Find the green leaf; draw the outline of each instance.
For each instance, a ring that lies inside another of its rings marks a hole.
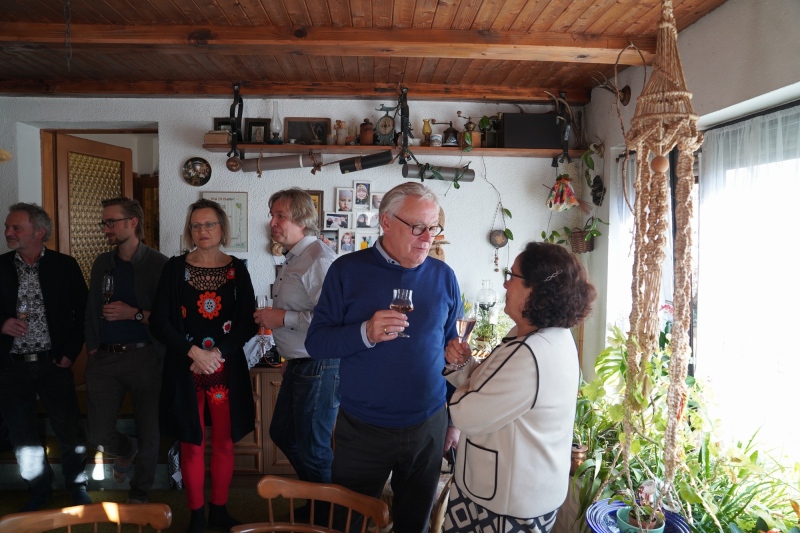
[[[543,240],[547,240],[546,232],[543,230],[541,234],[541,236]]]
[[[512,214],[511,213],[508,209],[504,208],[502,210],[506,217],[507,216],[508,218],[512,218]]]
[[[462,151],[464,152],[468,152],[472,151],[473,147],[471,144],[468,144],[468,145],[464,147]]]
[[[460,184],[456,181],[453,182],[453,186],[455,189],[459,189],[460,188]]]
[[[509,240],[513,240],[513,235],[512,231],[508,228],[507,227],[504,231],[505,235],[507,236]]]
[[[594,170],[595,167],[594,162],[591,156],[591,153],[584,158],[584,162],[586,165],[590,170]]]
[[[693,504],[697,504],[699,505],[703,503],[702,497],[689,485],[685,482],[681,482],[679,485],[679,494],[682,500],[688,503]]]

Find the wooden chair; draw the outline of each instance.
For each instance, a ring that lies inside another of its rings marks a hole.
[[[172,513],[169,505],[158,503],[134,504],[128,504],[109,502],[102,502],[93,504],[12,514],[0,518],[0,533],[40,533],[66,527],[68,533],[72,532],[72,526],[88,524],[94,524],[97,532],[97,524],[104,523],[110,523],[117,524],[117,532],[120,533],[123,524],[139,525],[138,532],[143,532],[143,526],[149,526],[157,532],[161,532],[170,526],[172,522]]]
[[[370,519],[380,528],[386,527],[389,519],[387,505],[378,499],[360,494],[339,485],[313,483],[270,475],[262,477],[257,486],[258,494],[268,500],[269,522],[245,524],[231,528],[231,533],[259,533],[276,531],[302,533],[324,533],[341,531],[334,528],[334,509],[343,514],[342,508],[346,509],[346,524],[343,530],[350,531],[350,526],[357,518],[354,513],[359,513]],[[286,522],[276,522],[273,501],[278,496],[289,500],[289,516]],[[294,499],[308,500],[312,515],[306,520],[296,521]],[[326,525],[314,525],[321,520],[314,518],[314,502],[330,502]],[[365,533],[368,521],[366,519],[361,522],[360,532]]]

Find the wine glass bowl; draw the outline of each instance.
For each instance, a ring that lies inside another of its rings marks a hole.
[[[476,324],[476,319],[475,306],[472,302],[464,300],[459,307],[456,325],[458,337],[461,343],[468,343],[472,332]],[[469,359],[469,356],[462,364],[452,363],[447,363],[445,366],[446,369],[454,371],[459,370],[464,367]]]
[[[105,305],[109,304],[114,292],[114,278],[112,274],[108,273],[103,275],[102,288],[102,296]]]
[[[30,313],[30,303],[28,299],[23,297],[18,299],[16,309],[17,318],[22,321],[28,322]]]
[[[272,334],[272,331],[264,325],[259,325],[258,332],[258,336],[259,352],[263,361],[271,346],[270,340],[267,336]],[[262,310],[272,306],[268,297],[264,295],[258,295],[256,298],[256,307],[258,310]]]
[[[393,289],[393,298],[390,304],[390,309],[405,314],[409,313],[414,310],[412,298],[412,289]],[[411,337],[401,331],[396,333],[398,337]]]

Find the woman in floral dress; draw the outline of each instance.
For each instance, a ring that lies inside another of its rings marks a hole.
[[[184,255],[171,258],[164,268],[150,320],[152,331],[167,347],[161,390],[161,419],[163,431],[181,441],[181,470],[191,516],[188,532],[203,532],[206,525],[204,491],[205,465],[205,427],[211,425],[211,475],[212,483],[208,519],[208,525],[226,529],[239,523],[229,515],[226,506],[234,465],[233,444],[253,430],[255,417],[251,384],[243,346],[257,331],[252,318],[255,306],[252,282],[243,261],[223,253],[219,247],[227,244],[230,230],[227,215],[218,203],[200,199],[189,207],[183,239],[192,250]]]

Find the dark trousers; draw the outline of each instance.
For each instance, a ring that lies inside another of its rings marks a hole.
[[[355,419],[340,409],[335,430],[335,452],[332,470],[332,482],[369,496],[379,497],[390,474],[392,478],[394,531],[398,533],[425,533],[428,529],[430,516],[439,478],[447,423],[446,410],[444,406],[427,420],[414,426],[403,428],[385,428],[371,425]]]
[[[80,421],[80,413],[71,368],[60,368],[47,358],[36,362],[11,361],[8,367],[0,371],[0,408],[9,428],[9,438],[14,448],[21,475],[28,485],[32,495],[47,497],[52,491],[52,470],[47,461],[40,434],[36,409],[36,396],[40,398],[47,412],[51,425],[60,445],[62,471],[65,478],[65,486],[69,490],[87,486],[86,465],[86,447]]]
[[[322,483],[330,483],[333,454],[331,439],[339,405],[338,383],[339,379],[339,359],[324,360],[296,359],[288,361],[274,409],[269,431],[270,437],[276,445],[288,458],[301,480]]]
[[[159,426],[159,398],[163,360],[158,356],[153,344],[131,352],[115,353],[99,350],[89,358],[85,374],[88,393],[87,431],[89,445],[111,456],[129,457],[133,449],[130,437],[117,431],[117,419],[125,394],[130,391],[133,404],[138,442],[138,452],[133,475],[130,484],[130,497],[142,499],[153,485],[157,463],[160,437]]]

